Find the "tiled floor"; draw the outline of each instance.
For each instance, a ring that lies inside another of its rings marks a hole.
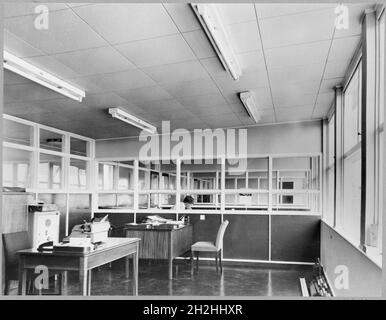
[[[189,263],[182,261],[174,265],[173,281],[167,278],[167,264],[161,262],[141,263],[139,270],[139,295],[144,296],[148,295],[199,296],[301,296],[299,277],[309,276],[313,268],[309,266],[281,266],[277,265],[259,266],[250,265],[246,266],[224,266],[224,270],[222,275],[216,273],[215,267],[211,265],[200,265],[199,272],[191,275]],[[116,263],[110,269],[107,265],[93,272],[91,295],[131,295],[131,280],[125,279],[122,263]],[[79,284],[75,275],[69,275],[68,295],[79,294]]]
[[[309,277],[312,271],[312,266],[251,264],[243,266],[233,266],[225,265],[222,275],[216,273],[215,266],[204,262],[200,265],[199,272],[191,275],[189,262],[179,261],[174,264],[173,275],[173,281],[167,278],[168,270],[167,264],[162,262],[152,262],[144,261],[139,264],[139,296],[159,295],[166,296],[170,295],[177,296],[301,296],[299,277]],[[118,295],[123,296],[132,294],[131,280],[125,278],[123,262],[118,261],[110,267],[106,265],[93,270],[92,277],[91,295]],[[69,273],[64,295],[80,295],[79,282],[76,273]],[[12,294],[16,294],[17,290],[13,290]]]

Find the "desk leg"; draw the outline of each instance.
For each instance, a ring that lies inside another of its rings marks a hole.
[[[169,239],[168,258],[168,274],[169,280],[172,280],[173,276],[173,245],[172,247],[173,239],[173,233],[171,230],[169,233]]]
[[[129,261],[130,263],[130,258],[128,255],[125,259],[125,273],[126,279],[129,279],[130,270]]]
[[[84,258],[80,258],[79,273],[79,277],[81,293],[82,296],[87,296],[88,290],[87,264],[87,260]]]
[[[134,296],[138,296],[138,257],[139,245],[137,242],[135,254],[134,252],[133,255],[133,276],[132,274],[133,280],[133,294]]]
[[[92,271],[91,269],[87,271],[87,295],[90,296],[91,294],[91,283],[92,275]]]
[[[26,289],[27,275],[27,271],[24,267],[24,259],[21,255],[19,258],[19,271],[18,290],[18,294],[21,295],[26,295]]]

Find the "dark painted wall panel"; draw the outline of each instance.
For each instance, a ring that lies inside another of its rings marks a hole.
[[[234,215],[226,214],[224,216],[224,220],[228,220],[229,224],[224,236],[224,258],[237,259],[245,259],[268,260],[269,250],[269,220],[268,215]]]
[[[193,226],[193,230],[194,236],[193,238],[194,242],[199,241],[210,241],[214,242],[216,238],[217,232],[221,223],[221,214],[205,214],[205,220],[200,220],[200,214],[191,214],[187,216],[189,216],[190,222]]]
[[[320,257],[320,217],[304,216],[279,215],[271,217],[271,259],[281,261],[314,262]]]

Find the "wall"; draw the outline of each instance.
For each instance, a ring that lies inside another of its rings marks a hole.
[[[237,214],[230,212],[223,215],[223,219],[228,219],[230,223],[224,237],[224,258],[233,259],[262,260],[269,261],[269,254],[271,250],[271,260],[286,262],[315,262],[320,255],[320,217],[303,215],[283,215],[278,213],[271,216],[267,213],[255,214]],[[247,154],[319,153],[322,149],[321,142],[321,121],[305,122],[249,127],[247,133]],[[141,146],[146,142],[140,142],[138,138],[127,139],[103,140],[96,141],[96,157],[128,157],[137,158]],[[190,220],[194,226],[194,241],[214,241],[221,221],[221,213],[205,214],[205,220],[201,222],[199,214],[189,214]],[[110,213],[109,217],[113,224],[121,228],[124,224],[133,220],[133,214],[122,214]],[[144,213],[137,213],[137,222],[140,222],[148,214]],[[282,160],[275,160],[274,167],[280,168]],[[162,216],[169,218],[175,218],[164,214]],[[236,133],[236,142],[239,139]],[[299,165],[299,161],[293,165]]]
[[[382,285],[382,269],[380,268],[356,248],[341,236],[333,229],[322,221],[321,226],[321,261],[325,269],[336,296],[341,297],[376,297],[381,295]],[[337,290],[334,285],[334,280],[336,276],[334,272],[337,265],[343,265],[347,266],[349,274],[349,288]]]
[[[285,153],[317,153],[322,151],[321,124],[320,120],[319,121],[305,122],[249,127],[247,133],[247,150],[248,154]],[[140,148],[145,142],[140,141],[137,137],[134,138],[119,139],[109,140],[96,140],[96,157],[138,157]],[[236,135],[236,143],[239,139],[237,133]],[[171,142],[172,147],[177,142]]]

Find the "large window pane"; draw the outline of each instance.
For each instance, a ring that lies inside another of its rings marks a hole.
[[[123,190],[132,190],[133,188],[133,169],[131,168],[119,166],[119,174],[118,189]]]
[[[29,125],[24,124],[7,119],[3,119],[3,141],[20,144],[30,146],[32,146],[33,142],[33,127]]]
[[[63,151],[64,141],[64,135],[54,132],[42,129],[40,129],[40,148],[46,149],[49,150],[61,152]]]
[[[28,151],[10,148],[3,148],[3,187],[12,187],[27,188],[31,187],[31,165],[32,153]]]
[[[360,149],[353,154],[344,160],[344,210],[343,229],[346,235],[353,241],[359,244],[360,238],[361,203],[361,154]]]
[[[46,189],[62,189],[62,157],[48,154],[40,153],[39,168],[39,188]]]
[[[70,159],[69,178],[69,188],[72,189],[77,189],[82,190],[87,188],[87,172],[88,162],[83,160],[75,159]]]
[[[101,190],[113,190],[114,188],[114,177],[115,165],[106,163],[99,163],[98,174],[98,188]]]
[[[344,131],[343,129],[344,137],[344,151],[345,153],[353,147],[360,141],[361,123],[361,80],[360,76],[361,64],[359,64],[350,81],[345,91],[343,96],[344,100]]]
[[[75,155],[82,156],[89,156],[89,151],[88,153],[89,147],[89,143],[88,141],[72,137],[70,137],[70,153]]]

